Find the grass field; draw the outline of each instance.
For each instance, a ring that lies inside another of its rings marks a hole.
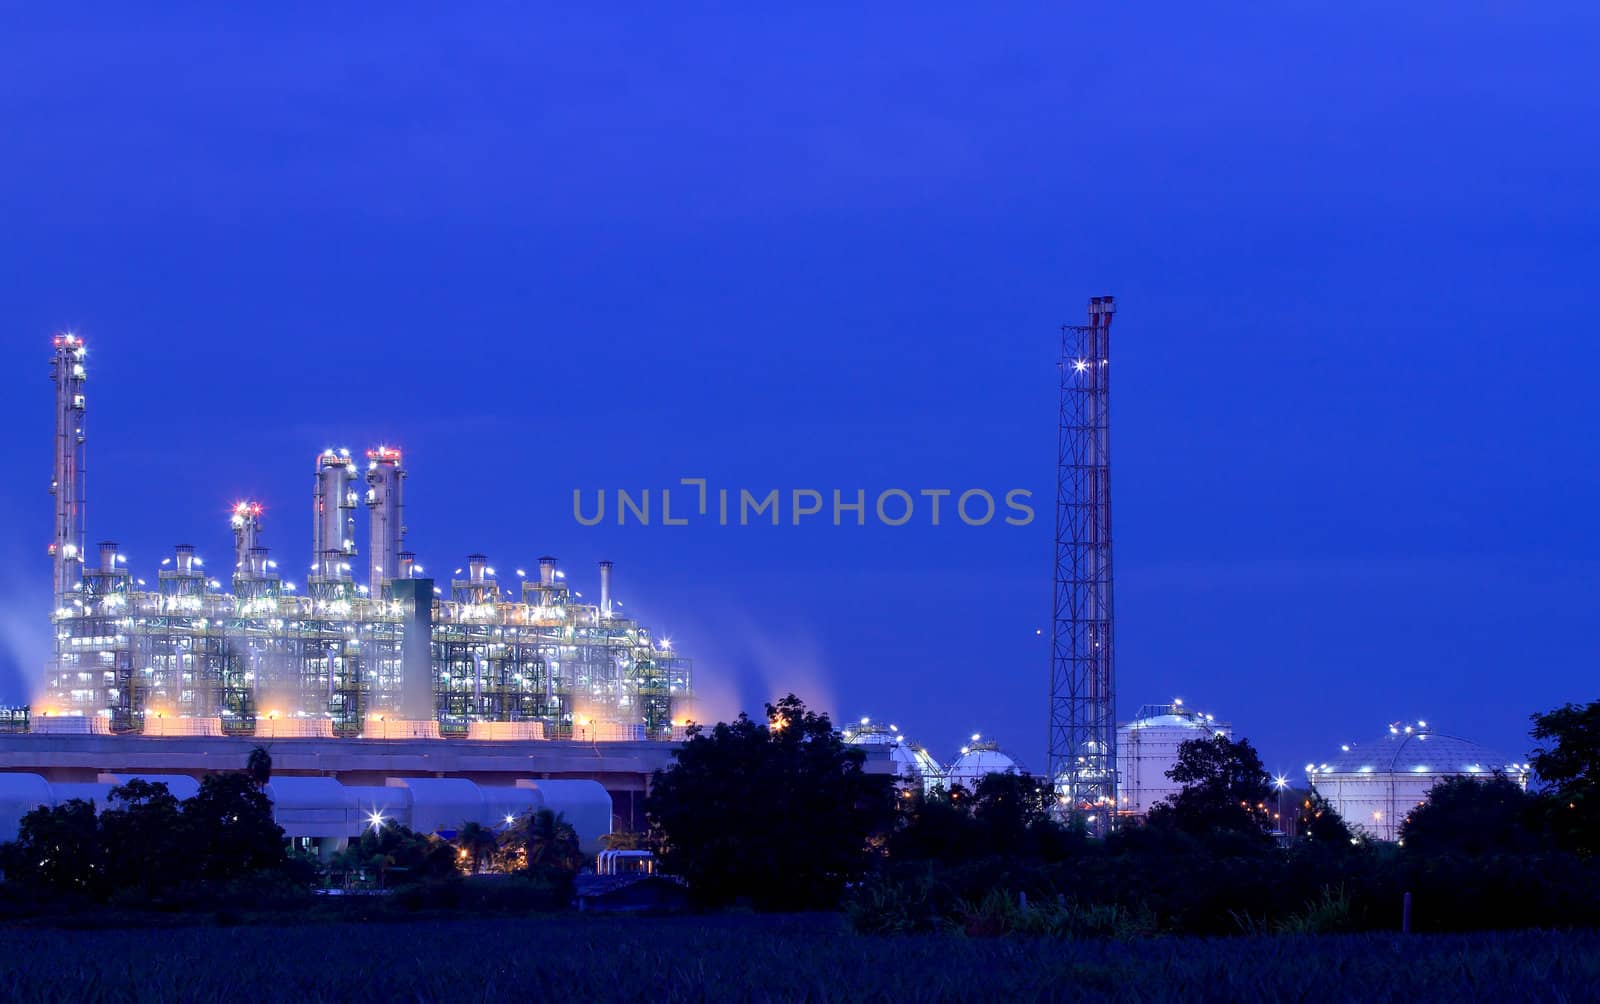
[[[1071,942],[1016,938],[972,939],[957,935],[869,937],[852,934],[837,917],[734,915],[693,918],[610,918],[569,915],[540,918],[85,930],[20,927],[0,930],[0,999],[8,1002],[229,1000],[501,1002],[520,999],[631,1000],[862,1000],[880,1004],[922,1000],[1299,1001],[1578,1001],[1592,999],[1600,982],[1600,932],[1410,936],[1375,935]]]

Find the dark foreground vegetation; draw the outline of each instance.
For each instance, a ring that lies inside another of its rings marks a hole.
[[[1307,1000],[1515,1002],[1590,999],[1600,980],[1600,935],[1591,932],[1402,936],[1264,937],[1071,941],[1030,937],[986,939],[923,935],[890,938],[855,934],[835,915],[724,914],[682,918],[457,919],[394,924],[85,931],[10,930],[0,938],[0,998],[10,1002],[177,1000],[388,1000],[465,1002],[539,999],[692,1001],[707,1000],[1025,1000],[1180,1001]]]
[[[1140,825],[1123,826],[1104,839],[1091,839],[1082,818],[1063,818],[1050,785],[1023,775],[989,775],[972,791],[924,791],[863,773],[861,750],[843,744],[828,722],[791,697],[768,708],[765,723],[742,717],[690,740],[674,768],[658,779],[647,805],[669,868],[690,878],[690,893],[705,907],[742,903],[769,910],[842,908],[863,933],[1040,934],[1067,937],[1345,933],[1401,930],[1409,893],[1411,930],[1433,932],[1600,926],[1600,703],[1535,716],[1533,763],[1548,787],[1532,794],[1501,776],[1446,781],[1407,816],[1399,846],[1368,843],[1313,792],[1279,796],[1250,743],[1217,736],[1185,743],[1170,777],[1184,788]]]
[[[614,836],[613,847],[650,847],[700,910],[829,911],[860,935],[963,939],[1009,936],[1130,943],[1168,936],[1251,936],[1399,932],[1454,932],[1600,928],[1600,702],[1535,717],[1533,762],[1546,784],[1532,793],[1499,776],[1446,781],[1407,816],[1399,845],[1371,844],[1352,831],[1315,792],[1277,793],[1250,743],[1217,736],[1185,743],[1170,775],[1183,789],[1142,824],[1121,826],[1104,839],[1090,836],[1085,811],[1064,814],[1050,785],[1020,774],[989,775],[971,791],[932,789],[864,772],[864,754],[793,696],[768,707],[765,721],[742,717],[692,736],[645,802],[651,833]],[[195,797],[179,802],[161,786],[130,781],[101,809],[77,801],[27,815],[17,841],[0,848],[0,922],[79,927],[373,922],[567,911],[581,895],[576,877],[589,866],[569,825],[544,809],[496,832],[468,822],[450,842],[377,821],[331,861],[317,863],[288,852],[262,789],[272,767],[264,752],[247,772],[207,777]]]

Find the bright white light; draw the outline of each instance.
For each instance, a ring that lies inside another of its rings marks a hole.
[[[554,577],[558,579],[564,579],[565,577],[564,571],[556,570],[554,573]]]
[[[864,715],[860,720],[860,724],[864,726],[869,724],[870,718]]]
[[[385,822],[385,818],[380,810],[374,809],[368,816],[368,822],[371,828],[375,832],[381,830]]]
[[[971,742],[979,742],[981,734],[977,733],[973,733],[971,737]]]
[[[1073,366],[1075,372],[1082,373],[1087,369],[1087,360],[1079,359],[1074,361]]]
[[[1274,782],[1276,787],[1280,791],[1287,787],[1288,779],[1284,776],[1277,776]]]
[[[296,587],[293,582],[286,582],[283,586],[284,590],[291,592],[295,591]]]
[[[510,826],[514,824],[515,820],[514,816],[509,814],[504,817],[504,821],[505,825]]]

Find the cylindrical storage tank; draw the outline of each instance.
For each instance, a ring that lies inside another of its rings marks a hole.
[[[1431,789],[1442,780],[1461,776],[1487,778],[1498,772],[1525,788],[1531,767],[1466,739],[1436,732],[1425,722],[1391,724],[1387,734],[1367,744],[1347,744],[1329,761],[1305,765],[1308,780],[1351,827],[1374,839],[1392,841],[1399,839],[1402,824],[1411,810],[1425,802]]]
[[[1177,762],[1179,747],[1186,741],[1206,738],[1219,734],[1231,737],[1232,729],[1230,725],[1184,705],[1180,700],[1169,704],[1142,706],[1136,718],[1117,727],[1118,810],[1123,814],[1143,816],[1156,804],[1177,794],[1182,787],[1165,776]]]

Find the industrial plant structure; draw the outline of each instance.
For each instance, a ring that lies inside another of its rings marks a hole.
[[[1486,778],[1500,773],[1525,788],[1531,768],[1464,738],[1438,733],[1424,721],[1390,724],[1387,733],[1368,744],[1345,744],[1330,761],[1305,765],[1307,777],[1313,788],[1329,802],[1348,824],[1377,840],[1396,841],[1407,814],[1426,801],[1430,790],[1441,781],[1460,776]]]
[[[979,782],[989,774],[1022,774],[1027,773],[1017,758],[1003,751],[997,743],[984,740],[980,734],[974,734],[969,745],[961,747],[959,756],[945,769],[944,782],[948,791],[958,786],[970,792],[975,791]]]
[[[1232,725],[1216,721],[1213,715],[1202,713],[1184,705],[1180,698],[1171,703],[1143,705],[1134,719],[1119,726],[1117,732],[1118,810],[1121,815],[1145,817],[1153,806],[1178,794],[1182,786],[1168,778],[1167,773],[1177,764],[1179,747],[1185,742],[1217,735],[1232,736]]]
[[[1095,816],[1105,826],[1117,801],[1110,471],[1109,383],[1110,327],[1115,308],[1112,296],[1090,299],[1087,325],[1062,327],[1059,364],[1057,488],[1052,636],[1051,710],[1048,771],[1060,803],[1066,812]]]
[[[926,748],[910,740],[893,725],[874,723],[869,717],[863,717],[858,724],[842,729],[843,740],[850,745],[886,750],[901,789],[908,790],[913,786],[926,793],[945,783],[945,770]]]
[[[579,601],[553,557],[540,557],[534,576],[518,571],[507,587],[484,555],[472,554],[446,583],[437,583],[405,548],[402,451],[380,444],[359,457],[347,449],[325,449],[313,459],[313,535],[310,571],[303,590],[284,578],[262,540],[264,507],[256,500],[238,501],[229,516],[234,562],[229,572],[209,572],[193,545],[180,544],[161,563],[152,587],[136,576],[113,541],[88,550],[85,516],[86,345],[73,333],[54,338],[55,432],[53,571],[54,647],[44,699],[33,705],[31,731],[326,738],[366,735],[370,738],[583,739],[671,739],[691,687],[689,662],[646,628],[613,609],[611,562],[599,562],[597,603]],[[358,513],[367,517],[365,579],[359,582]]]

